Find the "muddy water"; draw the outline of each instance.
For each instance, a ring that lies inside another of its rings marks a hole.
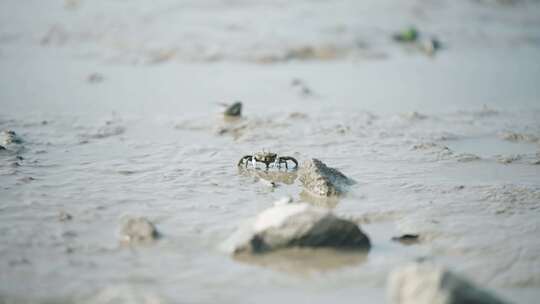
[[[535,303],[540,285],[539,226],[540,190],[540,114],[537,81],[540,77],[537,8],[533,1],[519,1],[515,6],[478,2],[397,5],[386,1],[358,4],[346,0],[335,6],[307,1],[292,5],[279,1],[258,5],[212,1],[198,3],[163,1],[151,7],[138,2],[108,4],[106,11],[98,2],[74,1],[53,3],[7,1],[1,11],[0,69],[0,129],[14,129],[24,141],[0,151],[0,302],[72,302],[109,303],[119,298],[124,303],[271,303],[280,302],[324,303],[338,299],[340,303],[385,303],[385,277],[394,266],[418,258],[429,258],[447,265],[517,303]],[[255,259],[248,257],[231,258],[220,247],[238,225],[285,196],[334,209],[336,213],[359,223],[374,243],[367,256],[327,251],[292,250]],[[314,201],[303,195],[293,172],[277,181],[277,188],[259,180],[274,175],[239,171],[235,165],[241,156],[264,149],[304,160],[314,156],[358,181],[339,201]],[[443,35],[448,47],[434,58],[393,44],[388,38],[393,28],[415,22],[431,33]],[[129,248],[119,244],[119,230],[124,217],[145,216],[155,223],[163,237],[152,245]],[[245,118],[235,122],[222,120],[217,101],[244,100]],[[331,59],[308,52],[308,58],[285,59],[306,44],[317,49],[330,45],[340,50]],[[390,239],[405,233],[420,234],[420,244],[406,246]],[[27,10],[44,11],[40,18],[28,18]],[[272,15],[268,22],[256,22],[262,12]],[[246,18],[248,26],[239,26],[238,18]],[[230,31],[237,34],[238,42],[229,39]],[[358,19],[356,12],[371,12]],[[358,38],[369,46],[358,47]],[[290,5],[284,16],[280,7]],[[457,16],[469,24],[454,22]]]

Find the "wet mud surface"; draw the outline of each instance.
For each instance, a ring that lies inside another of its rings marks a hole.
[[[386,279],[393,268],[416,259],[432,260],[444,265],[514,303],[536,303],[540,293],[540,121],[538,81],[540,74],[539,1],[413,1],[404,5],[382,1],[339,1],[333,4],[317,1],[250,3],[242,1],[160,1],[152,6],[138,1],[95,2],[71,0],[45,4],[41,1],[5,1],[0,12],[0,130],[14,130],[18,140],[4,132],[0,137],[0,303],[216,303],[327,303],[339,298],[339,303],[386,303]],[[276,203],[302,202],[330,209],[337,216],[360,225],[371,241],[370,251],[362,254],[324,249],[291,248],[266,255],[229,255],[220,248],[241,224]],[[297,170],[237,167],[240,157],[264,150],[304,162],[316,158],[354,180],[342,196],[315,198],[304,190]],[[396,43],[391,35],[413,24],[419,29],[418,44],[435,37],[441,42],[441,49],[428,56],[415,45]],[[219,104],[236,102],[242,101],[241,115],[224,119]],[[142,226],[124,224],[144,217]],[[37,19],[27,12],[44,11]]]

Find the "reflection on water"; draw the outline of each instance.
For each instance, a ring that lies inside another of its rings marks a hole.
[[[339,201],[339,197],[337,196],[321,197],[323,196],[315,196],[309,193],[308,191],[302,190],[299,195],[300,195],[300,200],[315,206],[329,208],[335,208],[337,205]]]
[[[321,272],[334,270],[345,267],[356,266],[361,264],[367,261],[368,251],[339,250],[322,248],[315,249],[305,248],[291,248],[289,249],[283,249],[273,252],[262,254],[239,254],[234,256],[234,259],[240,262],[269,268],[278,271],[298,275],[308,275],[315,272]]]
[[[269,182],[277,183],[281,183],[289,185],[293,184],[297,178],[297,174],[296,170],[265,170],[260,168],[256,168],[246,167],[239,166],[238,168],[239,174],[252,177],[259,178],[265,180]]]

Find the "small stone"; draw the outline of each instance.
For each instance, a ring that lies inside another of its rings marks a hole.
[[[227,107],[223,113],[225,116],[234,117],[239,117],[241,116],[242,108],[242,102],[237,101],[237,102],[227,106]]]
[[[499,138],[500,138],[507,141],[514,142],[529,142],[534,143],[539,141],[539,138],[531,134],[525,134],[513,132],[503,132],[498,134]]]
[[[431,56],[435,55],[436,52],[441,49],[441,42],[436,38],[431,38],[421,42],[420,47],[421,50],[428,55]]]
[[[464,303],[487,304],[502,304],[506,302],[486,291],[466,279],[440,266],[435,265],[430,262],[419,262],[409,264],[396,269],[390,274],[388,282],[388,294],[390,303],[397,304],[457,304]]]
[[[233,254],[244,253],[263,253],[285,248],[297,247],[328,248],[359,250],[368,250],[370,246],[370,240],[360,229],[356,223],[336,217],[328,209],[315,207],[305,203],[274,206],[260,213],[254,220],[238,230],[225,244],[225,249]]]
[[[90,83],[97,84],[95,83],[100,83],[104,81],[104,76],[102,74],[96,73],[90,73],[92,74],[88,75],[87,80]]]
[[[418,121],[427,119],[428,117],[427,115],[419,113],[419,112],[414,111],[412,112],[405,113],[401,115],[404,119],[412,121]]]
[[[58,216],[59,221],[69,221],[73,219],[73,216],[70,214],[64,211],[61,211]]]
[[[502,164],[510,164],[516,161],[521,160],[521,156],[519,155],[502,155],[497,157],[497,162],[501,163]]]
[[[482,159],[480,157],[474,154],[470,153],[462,153],[457,155],[456,156],[456,160],[460,162],[470,162]]]
[[[403,244],[406,245],[410,245],[419,243],[419,235],[415,234],[405,234],[400,236],[394,237],[392,237],[392,241],[398,242]]]
[[[5,130],[0,133],[0,141],[4,146],[12,144],[20,144],[22,143],[22,139],[12,130],[8,130],[10,129],[6,130]]]
[[[145,218],[141,217],[139,218],[131,218],[126,221],[123,225],[121,231],[121,241],[126,244],[133,244],[150,243],[157,239],[159,235],[153,223]]]
[[[35,180],[34,178],[30,176],[26,176],[26,177],[19,178],[18,180],[22,182],[27,183],[31,182]]]
[[[350,179],[338,170],[327,166],[321,161],[317,159],[311,159],[303,164],[299,171],[299,179],[302,183],[305,189],[311,194],[317,196],[327,197],[342,194],[345,190],[346,186],[354,183],[354,181]]]

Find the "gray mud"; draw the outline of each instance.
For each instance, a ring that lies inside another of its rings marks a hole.
[[[417,258],[430,258],[515,303],[536,303],[540,295],[540,117],[538,81],[540,75],[540,3],[536,1],[336,1],[193,1],[162,0],[152,4],[146,1],[7,1],[0,5],[0,130],[15,130],[23,143],[0,143],[6,149],[0,149],[0,303],[109,303],[113,301],[143,303],[331,303],[385,303],[386,277],[394,267]],[[254,259],[232,258],[218,248],[245,219],[255,216],[281,198],[290,196],[294,200],[331,208],[337,216],[359,223],[372,242],[367,256],[293,250]],[[265,149],[295,158],[300,162],[316,157],[356,181],[339,200],[314,200],[304,194],[297,173],[241,172],[236,165],[241,156]],[[121,246],[118,233],[125,217],[146,217],[158,228],[163,237],[145,246]],[[426,37],[437,36],[444,47],[432,57],[392,41],[391,34],[414,23]],[[242,118],[226,122],[217,102],[243,101]],[[391,240],[392,236],[420,235],[420,242],[409,247]]]

